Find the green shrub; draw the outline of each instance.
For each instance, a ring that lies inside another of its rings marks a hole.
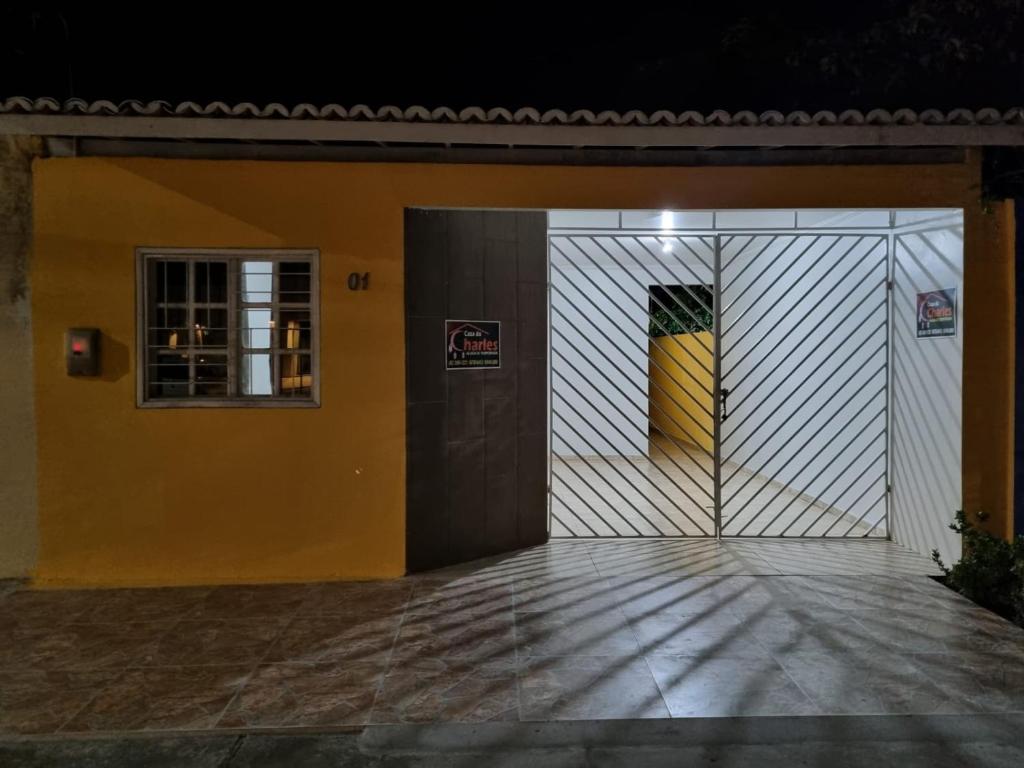
[[[670,334],[694,333],[713,330],[713,316],[710,310],[713,306],[713,295],[709,287],[697,284],[684,286],[683,285],[649,286],[649,310],[650,314],[649,333],[650,337],[659,337]]]
[[[969,520],[962,509],[955,513],[955,520],[949,527],[963,537],[963,554],[960,560],[951,567],[946,567],[937,550],[933,550],[932,558],[944,573],[946,585],[978,604],[1024,627],[1024,535],[1018,535],[1009,541],[982,530]],[[985,519],[985,513],[975,515],[980,522]]]

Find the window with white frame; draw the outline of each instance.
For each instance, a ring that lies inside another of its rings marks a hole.
[[[306,405],[318,403],[318,260],[316,251],[139,249],[140,360],[139,401],[141,405]]]

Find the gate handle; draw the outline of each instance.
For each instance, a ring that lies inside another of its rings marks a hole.
[[[728,413],[727,400],[730,393],[730,389],[723,388],[720,392],[722,406],[721,421],[724,422],[728,417]]]

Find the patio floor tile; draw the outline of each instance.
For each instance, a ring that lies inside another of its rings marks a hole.
[[[795,653],[776,657],[790,677],[812,700],[821,714],[951,714],[970,710],[960,698],[944,691],[915,667],[909,658],[888,653],[884,648],[859,653]]]
[[[374,663],[383,666],[388,662],[400,622],[400,617],[386,616],[300,616],[295,618],[279,636],[262,660],[266,662],[333,662]]]
[[[710,717],[802,715],[814,713],[815,706],[777,662],[769,658],[753,659],[719,658],[705,659],[688,656],[652,655],[648,659],[655,679],[673,717]]]
[[[402,723],[514,721],[519,719],[515,663],[509,660],[481,662],[419,658],[391,670],[384,678],[371,715],[372,723]]]
[[[97,690],[121,674],[121,670],[63,671],[31,669],[0,671],[0,733],[29,734],[43,734],[57,731],[96,695]]]
[[[888,542],[784,542],[684,540],[560,542],[394,581],[110,590],[30,591],[20,585],[0,596],[0,733],[31,734],[290,728],[357,728],[367,724],[633,718],[878,714],[955,714],[1024,712],[1024,631],[932,581],[930,563]],[[898,560],[908,572],[886,570]]]
[[[623,615],[618,612],[595,612],[587,614],[554,611],[550,612],[521,612],[516,614],[516,645],[520,656],[600,656],[637,654],[640,650],[635,634]]]
[[[595,719],[662,718],[670,715],[645,659],[640,656],[560,656],[556,657],[529,657],[519,660],[521,714],[522,720],[572,720]]]
[[[216,724],[222,728],[359,725],[367,724],[383,671],[381,665],[341,662],[326,664],[278,664],[261,666],[252,675]]]
[[[251,669],[244,666],[194,666],[128,670],[114,682],[100,689],[90,703],[62,728],[62,732],[90,732],[166,730],[175,729],[204,729],[212,727],[220,717],[225,708],[247,679]]]
[[[145,663],[149,666],[201,665],[222,665],[245,664],[253,666],[262,659],[288,622],[288,618],[265,617],[256,619],[219,619],[185,620],[178,623],[162,637],[150,658]]]

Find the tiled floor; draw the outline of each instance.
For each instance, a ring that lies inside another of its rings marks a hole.
[[[704,536],[713,535],[713,461],[700,449],[692,446],[685,452],[667,442],[651,440],[648,457],[552,456],[552,535],[556,537],[585,536]],[[729,462],[724,466],[723,519],[727,531],[750,536],[864,536],[885,537],[884,521],[874,526],[815,499],[807,499],[788,487]],[[868,510],[868,501],[859,502],[858,517]],[[880,507],[868,515],[869,520],[882,511]]]
[[[1023,712],[1024,708],[1024,632],[978,608],[927,578],[927,560],[885,542],[594,541],[554,543],[509,556],[388,583],[60,592],[16,590],[0,597],[0,732],[20,734],[362,725],[372,723],[821,714]]]

